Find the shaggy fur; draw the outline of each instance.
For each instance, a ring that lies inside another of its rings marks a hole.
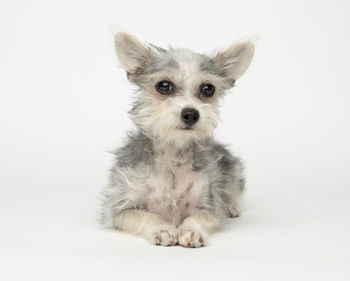
[[[109,186],[104,189],[103,222],[118,229],[143,236],[152,243],[166,246],[178,244],[187,247],[199,247],[208,244],[208,234],[219,228],[227,217],[239,216],[239,199],[244,187],[244,180],[241,161],[235,157],[223,146],[213,139],[213,132],[218,120],[218,103],[225,91],[233,87],[236,80],[245,72],[252,58],[254,48],[251,42],[239,43],[218,54],[213,58],[184,49],[171,49],[167,50],[153,46],[145,47],[134,38],[124,33],[118,33],[115,38],[116,50],[120,64],[125,70],[130,81],[138,86],[140,90],[131,110],[130,115],[136,126],[137,130],[129,132],[125,145],[115,151],[116,162],[111,171]],[[185,108],[198,110],[199,118],[195,124],[187,125],[181,117],[181,111]],[[163,94],[157,91],[157,83],[164,80],[172,82],[173,90],[168,94]],[[214,96],[206,96],[201,90],[202,85],[209,83],[215,87]]]

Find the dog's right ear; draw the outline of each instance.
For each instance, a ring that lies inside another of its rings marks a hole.
[[[141,73],[144,68],[152,57],[150,52],[138,41],[130,35],[122,32],[120,32],[115,35],[115,48],[118,59],[123,69],[127,72],[129,80],[132,80],[132,77],[136,74]]]

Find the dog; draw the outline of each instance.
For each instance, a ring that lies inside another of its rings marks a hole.
[[[152,244],[166,246],[178,245],[197,248],[208,245],[208,235],[220,229],[228,218],[240,216],[239,200],[245,187],[242,161],[230,153],[226,147],[214,140],[213,131],[219,119],[218,104],[224,93],[235,85],[236,80],[242,76],[250,64],[254,53],[254,44],[248,41],[237,43],[211,57],[185,49],[175,48],[164,49],[153,45],[144,45],[131,35],[120,32],[115,35],[115,49],[120,65],[126,72],[128,80],[139,88],[129,114],[137,128],[128,133],[125,145],[115,151],[116,161],[110,173],[110,183],[103,191],[103,203],[102,222],[119,230],[144,237]]]

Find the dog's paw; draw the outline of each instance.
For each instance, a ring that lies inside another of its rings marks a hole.
[[[200,247],[205,246],[208,244],[208,237],[206,233],[202,230],[195,228],[183,228],[180,226],[177,234],[178,244],[184,247],[191,247],[196,248]]]
[[[228,216],[231,218],[236,218],[241,216],[241,211],[239,207],[238,206],[234,206],[230,208],[229,208],[228,212]]]
[[[148,233],[148,240],[149,240],[151,244],[157,245],[168,246],[173,246],[177,244],[177,231],[175,227],[171,225],[159,225],[161,226],[156,226],[151,228]]]

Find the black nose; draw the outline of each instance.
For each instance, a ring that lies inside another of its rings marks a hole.
[[[199,116],[199,111],[193,108],[184,108],[181,113],[181,117],[183,122],[188,125],[192,125],[196,123],[199,119],[200,115]]]

